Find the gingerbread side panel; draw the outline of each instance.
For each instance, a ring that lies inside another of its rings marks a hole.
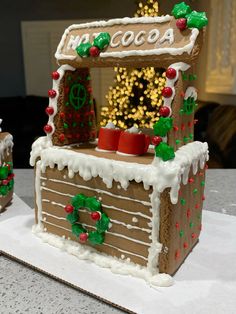
[[[168,193],[167,189],[163,194],[160,212],[161,221],[160,236],[160,241],[163,245],[163,250],[159,257],[159,266],[160,272],[166,272],[164,273],[174,274],[184,261],[198,241],[201,229],[201,221],[203,201],[204,199],[205,171],[204,169],[198,171],[195,176],[191,171],[187,185],[181,184],[179,192],[179,201],[175,206],[165,197]]]
[[[127,259],[142,266],[146,266],[148,261],[148,250],[151,244],[151,229],[150,224],[152,217],[150,210],[151,205],[149,196],[153,190],[145,191],[143,185],[132,182],[127,190],[123,190],[119,184],[114,183],[112,188],[108,189],[101,179],[97,177],[85,182],[78,174],[72,179],[68,178],[68,173],[67,169],[60,171],[56,168],[53,169],[47,168],[46,172],[41,174],[41,178],[40,182],[41,188],[41,204],[42,210],[39,216],[42,221],[45,231],[79,242],[78,238],[71,231],[71,225],[66,219],[67,214],[64,209],[67,204],[70,204],[72,198],[77,194],[82,193],[88,197],[96,196],[101,202],[103,211],[109,217],[111,225],[109,229],[105,234],[105,240],[103,244],[92,246],[98,251],[123,259]],[[95,222],[91,219],[91,215],[87,209],[83,208],[79,212],[79,219],[78,223],[82,223],[86,227],[88,231],[95,231]],[[90,245],[88,241],[85,245]]]

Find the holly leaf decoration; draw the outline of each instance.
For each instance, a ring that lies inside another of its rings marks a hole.
[[[162,142],[157,146],[155,148],[156,157],[160,157],[163,161],[167,161],[172,159],[176,156],[175,155],[173,147],[170,146],[166,143]]]
[[[85,207],[85,202],[87,198],[84,194],[80,193],[73,197],[71,203],[73,207],[78,208]]]
[[[97,231],[101,233],[102,232],[104,232],[108,230],[109,228],[110,219],[108,217],[105,213],[102,213],[101,218],[101,219],[96,222],[96,225]]]
[[[187,21],[187,26],[190,28],[194,28],[201,29],[208,24],[208,19],[205,12],[202,12],[192,11],[190,14],[186,15]]]
[[[100,233],[97,231],[91,231],[89,234],[88,238],[90,242],[91,243],[96,245],[97,244],[102,244],[104,241],[104,233]]]
[[[192,10],[191,10],[190,6],[185,3],[186,2],[183,2],[176,4],[173,8],[172,12],[171,12],[173,16],[177,19],[181,18],[185,18],[186,15],[191,13]]]
[[[84,207],[91,209],[89,210],[93,212],[96,211],[100,211],[101,209],[101,202],[94,197],[88,197],[85,202],[85,206]]]
[[[189,115],[193,113],[197,105],[193,97],[189,97],[186,99],[184,99],[182,111],[184,113],[187,115]]]
[[[168,131],[172,129],[173,125],[173,119],[168,117],[160,117],[159,121],[155,123],[154,128],[154,134],[157,136],[161,136],[163,137],[167,135]]]
[[[72,224],[72,225],[78,221],[79,217],[78,209],[77,211],[76,208],[73,212],[68,214],[66,218],[66,220]]]
[[[72,227],[72,232],[75,236],[80,237],[78,236],[82,233],[86,233],[86,229],[84,228],[83,227],[81,224],[73,224]]]

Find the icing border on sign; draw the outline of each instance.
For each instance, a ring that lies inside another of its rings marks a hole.
[[[65,31],[58,46],[55,55],[55,59],[60,60],[64,59],[67,60],[74,60],[78,57],[75,55],[66,55],[61,53],[66,39],[70,31],[77,29],[81,29],[93,27],[107,27],[117,25],[124,25],[141,23],[145,24],[156,23],[163,23],[171,21],[173,17],[169,15],[157,17],[146,17],[132,18],[124,17],[126,18],[113,19],[106,21],[97,21],[88,23],[78,24],[74,24],[68,27]],[[186,52],[190,54],[193,48],[199,32],[198,28],[192,28],[191,31],[190,42],[183,47],[177,48],[160,48],[148,50],[135,50],[115,52],[101,52],[100,57],[105,58],[109,57],[122,58],[130,56],[145,56],[166,54],[175,55],[180,55]]]

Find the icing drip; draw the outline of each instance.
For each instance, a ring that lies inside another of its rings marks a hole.
[[[44,173],[47,167],[53,168],[56,166],[60,171],[68,166],[68,175],[70,179],[77,173],[86,181],[98,176],[101,177],[107,188],[111,188],[114,181],[120,184],[123,189],[127,189],[129,185],[130,181],[143,182],[144,188],[146,189],[151,186],[155,187],[158,192],[162,192],[166,188],[170,187],[170,196],[172,204],[176,204],[178,200],[178,192],[181,181],[185,184],[187,183],[188,175],[191,165],[195,174],[199,166],[202,170],[205,163],[208,159],[208,147],[207,143],[202,143],[196,141],[183,146],[177,150],[175,159],[164,162],[156,157],[152,163],[147,165],[113,160],[109,159],[101,158],[72,151],[64,148],[54,147],[50,147],[39,150],[45,145],[41,144],[48,139],[40,138],[33,144],[30,162],[33,167],[35,161],[39,156],[41,159],[40,169]]]
[[[9,155],[11,151],[12,153],[13,144],[14,146],[13,142],[13,138],[12,135],[8,134],[7,134],[4,139],[0,141],[0,162],[1,162],[3,158],[5,153],[8,155]]]

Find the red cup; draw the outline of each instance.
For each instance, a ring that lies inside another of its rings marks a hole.
[[[117,152],[122,154],[137,155],[141,155],[147,152],[150,142],[150,136],[146,135],[142,133],[132,133],[125,131],[123,131],[120,135],[119,143]]]
[[[98,149],[108,151],[117,151],[121,130],[119,129],[114,129],[102,127],[103,128],[100,128],[98,139]]]

